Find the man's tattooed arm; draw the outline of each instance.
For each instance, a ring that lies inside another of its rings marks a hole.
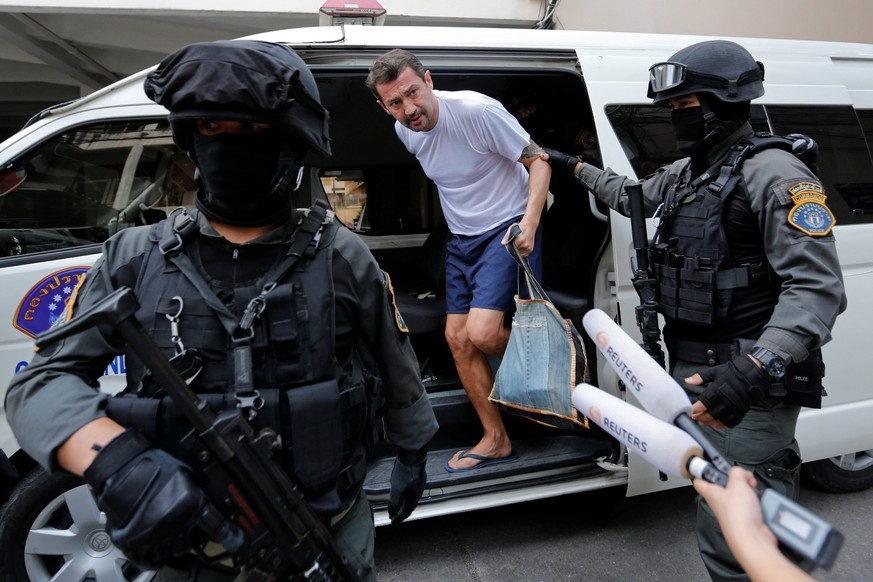
[[[523,164],[527,165],[531,160],[542,157],[540,156],[545,153],[543,149],[538,145],[532,141],[530,141],[528,146],[526,146],[521,155],[518,161]]]

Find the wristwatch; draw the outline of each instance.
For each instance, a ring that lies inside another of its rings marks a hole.
[[[783,358],[772,352],[764,348],[756,347],[749,354],[760,362],[763,370],[767,373],[771,380],[776,381],[781,381],[785,373],[785,362]]]

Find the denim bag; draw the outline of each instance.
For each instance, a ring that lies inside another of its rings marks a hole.
[[[587,365],[584,347],[579,333],[570,321],[565,319],[549,300],[541,286],[533,276],[526,258],[520,257],[511,241],[507,248],[522,268],[531,299],[525,299],[515,296],[516,312],[513,316],[511,334],[489,398],[502,410],[554,428],[574,430],[588,427],[587,419],[576,410],[571,399],[574,387],[586,379]]]

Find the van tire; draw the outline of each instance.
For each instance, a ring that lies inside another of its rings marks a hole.
[[[63,566],[74,567],[83,574],[90,570],[96,582],[121,582],[114,569],[116,560],[124,560],[123,554],[112,544],[104,530],[105,516],[97,507],[93,494],[80,477],[64,472],[51,475],[41,468],[36,468],[23,477],[0,512],[0,582],[47,582]],[[72,543],[58,535],[56,543],[47,537],[43,537],[44,550],[40,553],[26,554],[27,544],[36,538],[40,530],[45,531],[75,533],[74,539],[80,543]],[[145,582],[153,578],[155,572],[144,572],[127,562],[121,568],[127,582]],[[75,519],[70,510],[70,503],[75,503]],[[86,542],[91,544],[86,552]]]
[[[805,481],[820,489],[836,493],[845,493],[861,491],[873,487],[873,449],[820,460],[802,465],[802,475]]]

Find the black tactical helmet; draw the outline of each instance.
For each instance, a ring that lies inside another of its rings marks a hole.
[[[748,102],[763,95],[764,65],[753,58],[745,48],[734,42],[723,40],[712,40],[693,44],[675,53],[668,61],[654,64],[649,70],[650,74],[647,96],[654,99],[654,104],[663,104],[672,98],[693,93],[707,93],[721,101],[729,103]]]
[[[184,122],[200,119],[214,119],[270,123],[289,137],[295,150],[313,149],[323,155],[330,156],[329,113],[322,105],[314,78],[302,59],[291,49],[282,45],[260,41],[243,40],[195,43],[182,48],[165,58],[153,72],[149,73],[144,83],[146,96],[167,108],[177,144],[186,151],[190,150],[190,125]]]

